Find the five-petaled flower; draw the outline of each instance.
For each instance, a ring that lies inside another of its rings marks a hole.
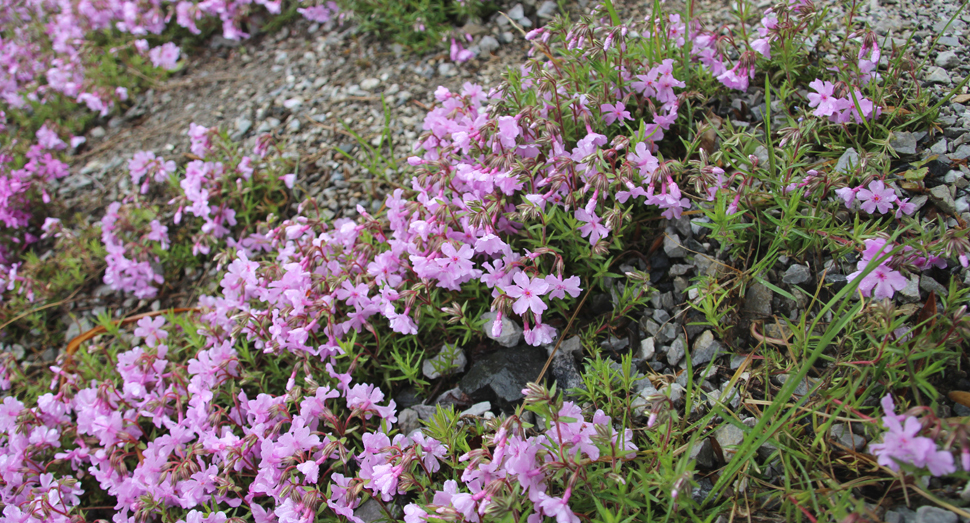
[[[534,314],[541,314],[548,307],[541,298],[549,289],[549,285],[544,279],[538,278],[531,278],[523,272],[518,272],[513,277],[514,285],[510,285],[505,294],[516,299],[512,307],[515,313],[521,315],[531,309]]]

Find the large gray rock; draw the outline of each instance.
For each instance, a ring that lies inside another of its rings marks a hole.
[[[501,406],[507,405],[523,398],[522,389],[537,378],[547,359],[546,352],[540,348],[527,347],[501,349],[472,364],[471,368],[459,383],[459,388],[475,402],[486,401],[496,402]]]

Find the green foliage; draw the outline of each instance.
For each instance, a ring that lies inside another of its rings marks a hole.
[[[423,52],[439,44],[454,26],[460,26],[468,21],[486,16],[494,12],[495,7],[490,1],[474,0],[341,0],[337,3],[344,9],[352,11],[362,30],[376,33],[415,52]]]

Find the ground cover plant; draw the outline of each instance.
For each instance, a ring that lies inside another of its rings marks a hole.
[[[43,221],[41,245],[68,259],[52,263],[77,267],[66,285],[77,285],[84,268],[103,260],[103,283],[140,299],[153,299],[197,259],[214,261],[216,289],[185,307],[119,320],[103,315],[98,329],[71,342],[63,357],[47,369],[24,369],[6,352],[0,383],[0,493],[5,521],[360,521],[364,503],[376,504],[385,519],[408,521],[708,521],[742,514],[796,521],[878,521],[877,509],[917,498],[957,512],[970,464],[967,418],[937,417],[948,377],[959,371],[969,328],[966,286],[957,278],[970,250],[965,225],[917,203],[927,171],[894,157],[893,134],[928,127],[938,106],[920,88],[911,59],[853,22],[854,4],[839,12],[808,2],[785,2],[755,16],[743,1],[731,28],[704,28],[688,9],[676,13],[657,3],[646,20],[623,21],[609,0],[574,20],[562,18],[525,34],[534,50],[502,85],[488,91],[469,82],[458,92],[439,87],[413,156],[399,161],[411,177],[388,195],[380,212],[357,208],[358,219],[326,220],[313,199],[288,207],[301,168],[270,135],[260,137],[251,151],[231,141],[224,130],[190,125],[191,158],[178,162],[142,150],[128,164],[133,193],[108,205],[97,226],[77,231],[53,216]],[[586,359],[581,386],[568,391],[539,375],[493,417],[464,415],[452,405],[440,405],[419,430],[406,431],[395,397],[409,385],[433,400],[420,363],[448,347],[493,346],[521,331],[515,351],[544,346],[552,355],[576,339]],[[701,359],[696,343],[682,366],[662,374],[612,344],[672,283],[655,279],[651,254],[674,243],[678,224],[695,227],[712,249],[705,269],[680,289],[689,322],[721,340],[723,352]],[[800,306],[776,322],[742,320],[738,309],[756,284]],[[947,274],[944,290],[916,303],[899,301],[912,277]],[[769,273],[787,271],[796,259],[822,267],[818,281],[781,288]],[[39,131],[33,155],[57,179],[64,170],[40,153],[68,146],[48,131]],[[5,300],[35,292],[37,279],[10,272]],[[739,92],[760,97],[760,107],[731,107]],[[850,436],[850,446],[830,439],[837,425]],[[865,451],[854,446],[856,433],[872,440]],[[738,365],[728,369],[715,360],[734,356]]]

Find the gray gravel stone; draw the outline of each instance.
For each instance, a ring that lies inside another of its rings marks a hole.
[[[937,66],[948,69],[954,68],[960,65],[960,59],[955,51],[948,51],[940,52],[937,56],[935,62]]]
[[[714,432],[715,438],[727,456],[727,447],[733,447],[738,445],[744,440],[744,431],[733,424],[725,423]]]
[[[641,340],[640,351],[638,354],[638,358],[645,360],[649,360],[653,358],[655,354],[655,338],[649,337]]]
[[[585,390],[585,385],[575,359],[569,354],[561,352],[557,352],[553,357],[549,369],[550,374],[555,381],[559,390],[565,393],[573,389],[581,389]]]
[[[435,357],[424,360],[422,367],[422,371],[425,377],[429,379],[437,379],[444,376],[450,376],[464,371],[467,364],[467,359],[462,348],[452,345],[446,344]]]
[[[899,154],[909,155],[916,154],[917,139],[915,133],[898,131],[893,133],[893,138],[890,142],[891,147]]]
[[[685,354],[685,345],[682,338],[678,337],[673,341],[666,354],[668,363],[673,366],[680,362],[683,358]]]
[[[944,185],[940,185],[929,189],[929,197],[932,202],[944,212],[950,214],[955,214],[956,212],[955,202],[948,186]]]
[[[235,127],[234,131],[230,137],[232,140],[237,141],[243,137],[251,128],[253,123],[252,120],[245,116],[241,116],[236,119],[234,123]]]
[[[798,396],[804,396],[809,393],[809,387],[814,385],[808,377],[797,384],[793,392],[793,395]],[[784,386],[790,377],[790,374],[780,374],[774,377],[780,386]]]
[[[656,335],[657,341],[664,343],[670,343],[677,337],[678,331],[677,327],[673,323],[664,324]]]
[[[860,159],[857,151],[853,148],[847,148],[837,162],[835,172],[840,173],[849,173],[857,167]]]
[[[505,347],[514,347],[521,341],[523,332],[522,328],[516,323],[512,321],[506,316],[502,316],[502,331],[498,337],[493,336],[492,329],[497,314],[494,310],[481,315],[485,321],[483,327],[486,336]]]
[[[716,341],[712,332],[708,330],[703,332],[695,341],[691,355],[691,364],[695,366],[705,364],[720,355],[724,353],[722,345]]]
[[[402,434],[408,435],[421,426],[417,412],[411,408],[407,408],[400,411],[397,416],[398,420],[398,428]]]
[[[488,54],[499,49],[500,44],[496,38],[490,35],[485,35],[487,36],[483,36],[478,44],[480,51],[484,54]]]
[[[465,416],[480,417],[484,415],[491,410],[491,403],[487,401],[483,401],[475,404],[466,410],[461,412],[461,416]]]
[[[963,144],[958,146],[953,152],[947,156],[952,160],[962,160],[970,157],[970,145]]]
[[[439,65],[437,70],[439,75],[445,77],[450,77],[457,76],[458,72],[454,65],[449,62],[444,62]]]
[[[782,278],[783,283],[791,285],[798,285],[807,282],[811,279],[811,272],[808,266],[795,264],[788,268]]]
[[[744,310],[748,312],[764,316],[770,316],[772,313],[772,307],[771,302],[773,294],[771,290],[759,283],[756,283],[749,288],[745,294]]]
[[[925,80],[931,84],[949,84],[951,80],[946,70],[939,67],[927,67]]]
[[[956,513],[936,507],[930,506],[922,506],[916,510],[916,523],[958,523],[958,517]]]
[[[558,4],[554,1],[551,0],[547,0],[541,4],[536,13],[540,19],[552,19],[558,14],[559,10]]]
[[[916,275],[912,275],[907,281],[907,283],[903,290],[900,291],[903,300],[912,303],[920,300],[919,285],[919,279]]]
[[[386,516],[382,510],[380,505],[375,498],[369,499],[354,510],[354,516],[360,519],[366,523],[374,523],[385,520]],[[398,510],[396,504],[390,508]]]
[[[947,146],[948,144],[946,138],[942,138],[930,148],[931,153],[939,155],[944,154],[948,151]]]
[[[717,463],[716,462],[712,444],[709,438],[705,438],[700,444],[693,447],[690,453],[690,458],[695,460],[699,468],[709,470],[714,469]]]
[[[748,357],[745,355],[733,355],[730,360],[729,366],[731,370],[735,370],[739,368]]]
[[[899,507],[895,509],[888,511],[884,517],[886,523],[916,523],[916,513],[913,511],[905,507]]]
[[[668,396],[672,402],[676,404],[683,399],[684,395],[686,391],[685,387],[680,384],[676,383],[671,383],[662,389],[662,393]]]
[[[930,276],[924,273],[920,274],[920,280],[919,285],[921,289],[927,292],[935,292],[939,296],[947,296],[948,292],[947,288],[942,285]]]
[[[664,252],[671,258],[682,258],[687,255],[687,250],[682,245],[681,239],[678,234],[668,232],[663,241]]]
[[[848,448],[858,451],[862,451],[865,447],[867,442],[863,436],[856,434],[851,434],[845,424],[835,424],[831,427],[830,434],[834,441]]]
[[[559,348],[558,353],[565,354],[577,360],[583,358],[583,347],[580,339],[578,336],[574,336],[563,341]],[[555,346],[554,344],[546,345],[547,353],[551,353]]]
[[[375,78],[368,78],[360,82],[360,89],[367,91],[371,91],[377,88],[381,83],[379,79]]]

